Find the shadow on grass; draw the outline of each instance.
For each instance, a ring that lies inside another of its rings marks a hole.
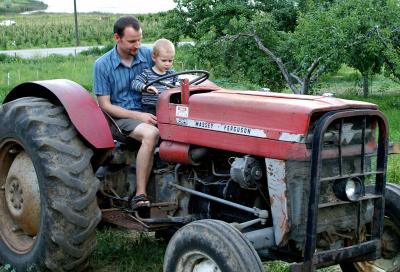
[[[140,272],[151,271],[153,272],[162,271],[163,258],[166,247],[166,243],[155,239],[151,233],[140,233],[133,231],[107,228],[102,230],[97,231],[97,239],[98,243],[94,252],[90,258],[90,263],[92,271],[100,271],[104,272],[109,271],[115,271],[126,272],[131,271]]]

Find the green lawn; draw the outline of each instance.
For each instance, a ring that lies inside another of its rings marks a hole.
[[[321,83],[317,84],[319,89],[342,95],[362,95],[362,79],[361,75],[358,71],[347,66],[343,65],[339,71],[333,74],[327,74],[321,78]],[[373,94],[380,94],[382,95],[389,92],[392,93],[400,93],[400,84],[386,77],[382,74],[378,74],[370,77],[369,79],[370,91]]]
[[[133,271],[137,272],[162,271],[163,256],[166,247],[166,243],[156,240],[153,235],[146,233],[142,234],[132,231],[113,229],[105,229],[97,232],[98,245],[90,258],[90,263],[94,271],[99,272],[113,271],[120,272],[124,272]]]

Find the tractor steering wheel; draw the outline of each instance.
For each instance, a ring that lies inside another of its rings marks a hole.
[[[196,77],[190,81],[189,80],[189,85],[197,85],[203,82],[208,79],[209,75],[209,72],[204,70],[188,70],[186,71],[178,72],[164,76],[157,78],[157,79],[150,82],[145,85],[144,90],[147,90],[147,88],[155,83],[158,83],[165,86],[171,88],[173,88],[178,87],[171,84],[162,81],[162,80],[181,75],[188,74],[194,74],[198,73],[202,75]]]

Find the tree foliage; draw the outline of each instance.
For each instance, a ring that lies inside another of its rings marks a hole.
[[[398,14],[400,10],[398,1],[392,0],[356,0],[350,1],[338,0],[329,5],[316,6],[308,12],[300,16],[298,24],[291,38],[300,45],[296,51],[296,61],[303,64],[309,62],[316,57],[322,57],[328,71],[337,71],[343,63],[358,70],[364,78],[364,95],[368,96],[368,77],[381,72],[385,58],[385,53],[388,49],[383,40],[386,40],[390,46],[392,43],[389,37],[396,26],[399,26]]]
[[[368,77],[382,71],[384,64],[392,74],[400,78],[398,39],[398,32],[393,31],[399,26],[399,2],[395,0],[284,0],[280,1],[266,0],[175,0],[178,9],[169,13],[164,35],[176,41],[183,37],[187,37],[195,41],[200,64],[211,70],[219,76],[229,77],[239,80],[246,79],[254,83],[268,86],[276,90],[284,86],[284,77],[289,84],[291,80],[304,78],[311,82],[313,77],[308,78],[311,67],[319,60],[324,71],[336,72],[344,63],[356,69],[364,76],[364,91],[368,93]],[[295,71],[292,75],[292,79],[282,76],[274,58],[268,58],[254,41],[255,35],[239,35],[243,33],[255,33],[264,46],[283,62],[286,70]],[[225,39],[230,36],[242,38]]]
[[[246,32],[257,32],[260,39],[276,52],[287,49],[285,45],[286,33],[295,27],[297,12],[295,1],[286,0],[282,1],[271,1],[223,0],[218,1],[212,0],[176,0],[177,8],[170,17],[171,21],[167,23],[167,29],[175,29],[163,32],[165,36],[176,41],[182,37],[187,37],[195,41],[197,55],[200,65],[212,71],[215,75],[236,80],[245,80],[279,90],[284,86],[283,78],[273,60],[269,59],[258,47],[254,40],[242,38],[232,41],[226,37]]]

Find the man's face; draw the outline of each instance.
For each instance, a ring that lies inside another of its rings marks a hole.
[[[123,53],[127,55],[134,56],[138,53],[138,49],[141,45],[142,33],[141,29],[138,31],[131,27],[126,27],[124,30],[124,34],[122,37],[115,33],[114,36],[115,40],[117,41],[118,47]]]

